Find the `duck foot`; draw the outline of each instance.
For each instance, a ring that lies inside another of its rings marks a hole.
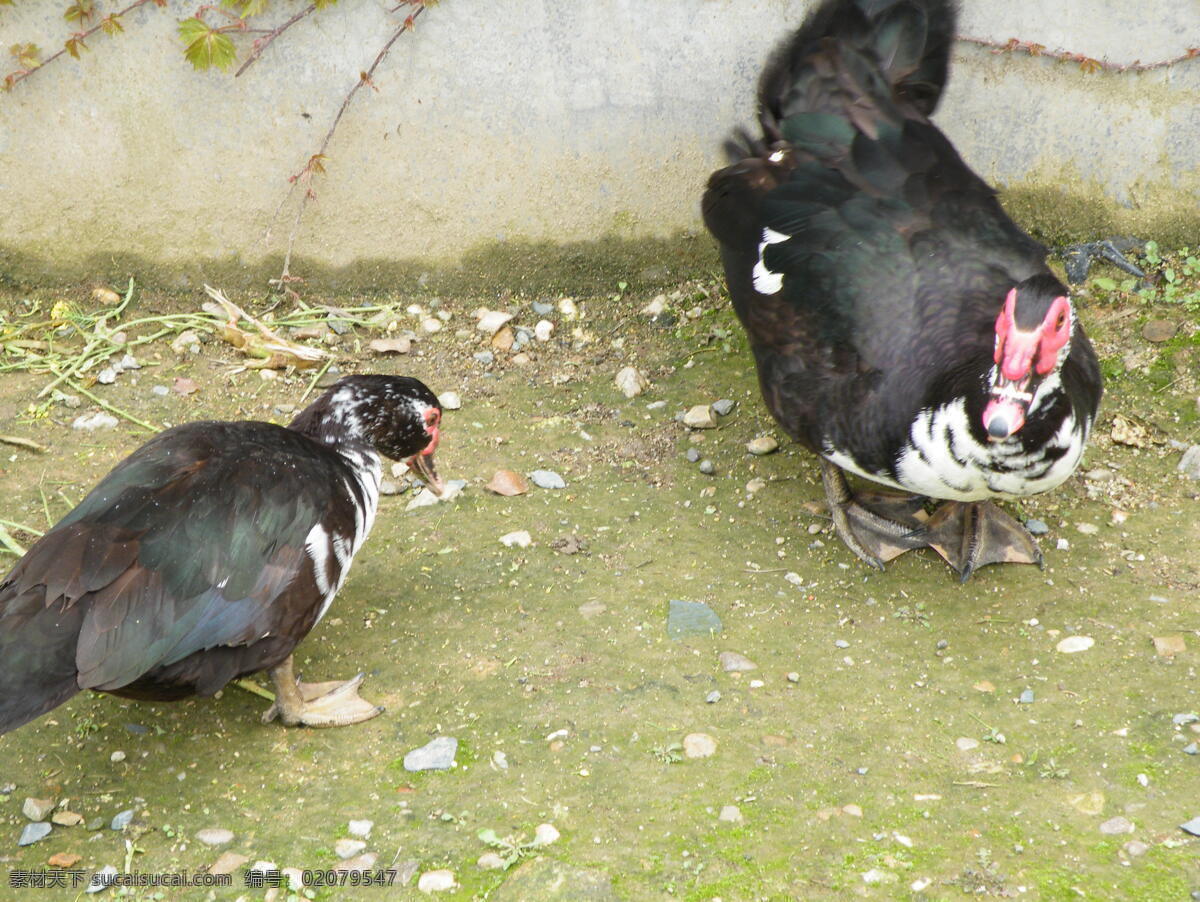
[[[821,462],[822,480],[833,524],[840,538],[861,560],[878,569],[884,569],[884,563],[911,549],[927,545],[924,523],[923,498],[919,496],[871,492],[852,493],[840,468],[822,457]]]
[[[1034,539],[1018,521],[990,502],[951,502],[941,504],[926,523],[927,543],[959,573],[961,581],[965,583],[977,568],[994,563],[1033,563],[1043,568],[1043,557]]]
[[[1085,243],[1069,246],[1060,251],[1068,281],[1072,284],[1079,284],[1085,281],[1092,262],[1096,260],[1105,260],[1123,271],[1140,279],[1145,279],[1145,272],[1127,259],[1123,253],[1141,249],[1145,243],[1130,238],[1115,238],[1102,241]]]
[[[277,718],[286,726],[334,727],[357,723],[373,718],[385,709],[367,702],[358,695],[358,688],[366,677],[364,672],[347,681],[333,681],[318,683],[302,683],[294,677],[293,660],[290,654],[287,659],[269,672],[276,688],[276,701],[261,717],[265,724]]]

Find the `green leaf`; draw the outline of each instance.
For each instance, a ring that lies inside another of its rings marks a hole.
[[[36,44],[30,43],[26,43],[22,44],[18,43],[10,46],[10,54],[17,59],[19,65],[24,69],[30,69],[35,68],[41,64],[40,48]]]
[[[84,23],[94,13],[94,5],[93,0],[78,0],[68,7],[64,13],[64,18],[66,21],[80,24]],[[74,52],[72,52],[73,57],[78,55]]]
[[[1176,274],[1173,268],[1169,267],[1163,270],[1163,274],[1165,278],[1168,282],[1172,283],[1176,281]]]
[[[1113,279],[1105,277],[1098,277],[1093,280],[1095,286],[1105,291],[1114,291],[1117,287],[1116,283]]]
[[[314,0],[314,4],[317,10],[321,10],[336,4],[337,0]]]
[[[488,845],[495,846],[502,846],[503,844],[493,828],[484,828],[479,830],[477,835],[478,839]]]
[[[232,42],[228,37],[198,18],[192,17],[181,21],[179,25],[179,34],[185,45],[185,57],[198,71],[216,67],[225,71],[232,66],[236,59],[236,50]]]
[[[106,34],[111,36],[124,31],[122,24],[120,23],[118,15],[114,14],[108,16],[100,22],[102,31]]]

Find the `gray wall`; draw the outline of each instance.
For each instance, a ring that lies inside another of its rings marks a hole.
[[[379,92],[361,92],[340,124],[296,249],[313,264],[337,267],[368,260],[414,259],[452,263],[470,250],[514,239],[573,243],[605,234],[664,237],[699,228],[698,199],[707,174],[719,163],[719,141],[731,126],[751,120],[753,83],[769,46],[808,8],[803,0],[443,0],[397,43],[375,78]],[[0,97],[0,273],[27,278],[41,270],[83,277],[103,259],[139,258],[167,271],[208,260],[253,265],[282,252],[293,214],[287,207],[270,229],[288,182],[316,149],[346,91],[371,60],[395,21],[385,0],[346,0],[293,28],[242,77],[191,71],[174,36],[177,21],[199,4],[172,0],[167,11],[145,8],[128,17],[124,36],[95,36],[82,60],[62,59]],[[1045,207],[1050,234],[1063,191],[1102,224],[1154,232],[1192,228],[1200,192],[1200,60],[1148,74],[1084,74],[1074,65],[958,45],[950,88],[937,120],[983,176],[1013,186],[1018,208],[1035,220]],[[1200,0],[1062,0],[1055,2],[965,0],[960,33],[1001,40],[1014,36],[1120,62],[1162,59],[1200,41]],[[68,34],[58,3],[22,1],[0,9],[0,47],[30,40],[53,50]],[[277,17],[299,4],[275,3]]]

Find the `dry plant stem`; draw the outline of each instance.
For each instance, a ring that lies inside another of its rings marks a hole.
[[[71,37],[81,43],[103,28],[105,21],[112,19],[118,19],[128,13],[142,6],[152,3],[158,4],[158,0],[136,0],[117,12],[99,19],[96,25],[84,31],[74,33]],[[52,62],[69,52],[66,45],[39,64],[27,70],[22,70],[8,76],[7,87],[11,88],[21,81],[26,79]]]
[[[1044,46],[1032,41],[1022,41],[1016,38],[1001,42],[971,36],[959,35],[956,40],[990,49],[994,53],[999,53],[1019,51],[1032,56],[1043,56],[1062,61],[1079,63],[1086,71],[1104,70],[1114,72],[1145,72],[1167,67],[1200,57],[1200,48],[1194,47],[1188,48],[1181,54],[1171,58],[1150,63],[1134,62],[1126,64],[1119,64],[1103,60],[1094,59],[1083,54],[1060,50],[1047,50]]]
[[[317,152],[311,157],[308,165],[294,179],[281,207],[290,199],[297,185],[304,181],[305,186],[288,240],[284,263],[280,277],[271,283],[283,286],[294,280],[290,273],[290,262],[301,219],[311,193],[309,186],[313,174],[311,167],[312,160],[322,158],[348,106],[359,89],[370,83],[373,75],[396,41],[407,31],[411,30],[416,19],[426,8],[421,0],[413,0],[416,9],[388,39],[369,68],[363,72],[345,97]]]
[[[276,28],[268,31],[265,37],[255,41],[246,60],[237,70],[234,77],[238,77],[245,72],[282,33],[315,11],[317,6],[313,3]]]
[[[153,433],[160,432],[160,428],[140,419],[125,411],[110,404],[81,386],[67,379],[68,386],[91,400],[103,408]]]
[[[18,436],[4,435],[0,435],[0,443],[2,443],[35,451],[39,453],[44,453],[49,450],[47,447],[35,441]]]

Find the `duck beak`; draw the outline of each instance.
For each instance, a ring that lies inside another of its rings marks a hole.
[[[432,454],[418,453],[407,460],[410,470],[418,476],[428,487],[434,495],[441,496],[445,488],[445,484],[436,469]]]

